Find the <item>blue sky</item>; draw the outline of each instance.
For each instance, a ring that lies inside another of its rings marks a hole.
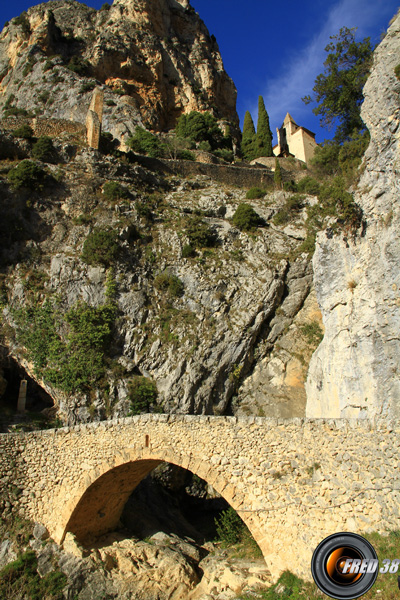
[[[319,119],[312,114],[312,105],[306,106],[300,99],[311,92],[316,76],[323,71],[323,65],[326,55],[324,48],[330,42],[329,37],[338,33],[342,26],[358,28],[357,35],[359,39],[369,36],[374,43],[378,43],[390,20],[399,7],[399,0],[310,0],[277,2],[272,0],[190,0],[192,4],[218,42],[226,70],[235,83],[238,90],[237,110],[242,124],[245,111],[250,111],[256,124],[258,96],[262,94],[270,117],[271,128],[275,133],[275,128],[281,125],[286,113],[290,112],[297,123],[310,129],[316,133],[318,143],[333,133],[319,127]],[[36,3],[28,0],[15,0],[0,7],[0,25]],[[87,0],[86,4],[99,9],[105,0]]]

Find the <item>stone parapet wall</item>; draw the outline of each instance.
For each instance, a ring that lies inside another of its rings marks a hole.
[[[72,531],[80,539],[114,528],[131,490],[160,462],[169,462],[190,470],[213,486],[242,517],[262,550],[268,566],[275,575],[287,568],[309,578],[312,551],[325,536],[344,530],[361,533],[375,530],[382,532],[398,528],[398,514],[400,503],[400,474],[395,449],[400,441],[400,423],[373,424],[367,421],[250,418],[162,415],[143,415],[134,417],[55,430],[22,434],[5,434],[0,436],[0,478],[21,490],[17,505],[22,514],[47,526],[53,537],[60,542],[67,531]]]
[[[241,187],[247,187],[258,186],[266,188],[273,185],[273,175],[269,169],[258,167],[249,167],[218,164],[201,163],[192,161],[181,160],[155,159],[139,155],[135,155],[135,160],[143,166],[149,169],[163,172],[167,174],[175,174],[184,177],[188,177],[198,175],[204,175],[215,181],[229,185]]]
[[[23,125],[29,125],[32,129],[35,137],[45,136],[54,137],[59,137],[65,134],[79,136],[83,142],[85,141],[86,133],[85,125],[76,122],[63,119],[30,118],[19,116],[17,117],[11,117],[0,119],[0,130],[9,131],[13,131]]]

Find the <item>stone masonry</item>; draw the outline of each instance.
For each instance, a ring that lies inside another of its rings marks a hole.
[[[102,122],[104,99],[104,92],[98,88],[96,88],[93,93],[86,119],[87,140],[89,147],[93,148],[97,150],[99,148]]]
[[[361,533],[375,530],[381,532],[398,528],[400,500],[400,475],[396,450],[400,437],[400,422],[373,424],[369,421],[249,418],[170,415],[142,415],[125,419],[87,424],[71,428],[20,434],[4,434],[0,436],[0,481],[20,490],[18,507],[21,514],[46,526],[55,540],[61,543],[69,530],[82,542],[88,544],[93,537],[116,527],[123,507],[132,490],[151,470],[163,461],[188,469],[211,484],[240,515],[249,528],[262,551],[267,564],[274,576],[287,568],[309,579],[312,551],[325,536],[345,530]]]

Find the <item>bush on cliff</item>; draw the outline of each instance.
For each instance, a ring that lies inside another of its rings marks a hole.
[[[88,265],[101,265],[108,266],[116,260],[119,252],[119,247],[117,239],[117,235],[115,231],[95,228],[87,237],[84,243],[81,259]]]
[[[112,201],[116,201],[129,198],[129,193],[127,189],[122,185],[118,182],[114,181],[110,181],[105,183],[103,187],[103,191],[104,197],[108,200]]]
[[[37,189],[42,189],[45,176],[44,170],[34,162],[26,159],[22,161],[15,167],[8,172],[8,179],[12,188],[16,190],[24,188],[32,190]]]
[[[13,135],[16,137],[29,140],[33,138],[34,134],[34,133],[31,127],[27,124],[23,124],[15,130],[13,131]]]
[[[54,161],[55,157],[55,150],[52,139],[47,136],[41,136],[33,146],[32,149],[32,157],[38,160],[45,162],[50,162]]]
[[[182,281],[176,276],[166,271],[157,275],[154,280],[154,286],[157,290],[165,291],[172,297],[181,297],[184,292],[184,285]]]
[[[253,229],[262,225],[263,221],[256,211],[247,203],[241,203],[236,210],[232,218],[232,223],[242,231],[250,231]]]
[[[130,401],[130,408],[129,415],[135,415],[150,412],[152,408],[157,408],[156,404],[158,393],[156,385],[154,381],[144,376],[136,376],[128,382],[128,397]]]
[[[128,139],[127,144],[133,151],[138,153],[147,155],[153,158],[163,157],[164,153],[164,146],[160,140],[154,135],[147,131],[143,128],[137,126],[134,136]]]
[[[215,231],[206,223],[199,216],[195,216],[188,221],[185,230],[185,232],[189,240],[189,243],[192,248],[196,248],[211,247],[215,246],[217,242],[217,237]]]

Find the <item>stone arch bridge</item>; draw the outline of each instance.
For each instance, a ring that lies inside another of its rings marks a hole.
[[[400,438],[400,423],[371,424],[367,421],[249,418],[170,415],[143,415],[135,417],[39,432],[0,435],[0,480],[4,490],[7,485],[19,489],[18,509],[21,514],[46,526],[55,540],[60,544],[69,530],[82,542],[116,527],[125,502],[135,487],[153,468],[164,461],[188,469],[211,484],[240,515],[249,528],[262,551],[268,566],[275,577],[285,568],[310,579],[310,562],[313,550],[326,535],[345,530],[357,532],[380,531],[399,528],[400,476],[397,457]]]

